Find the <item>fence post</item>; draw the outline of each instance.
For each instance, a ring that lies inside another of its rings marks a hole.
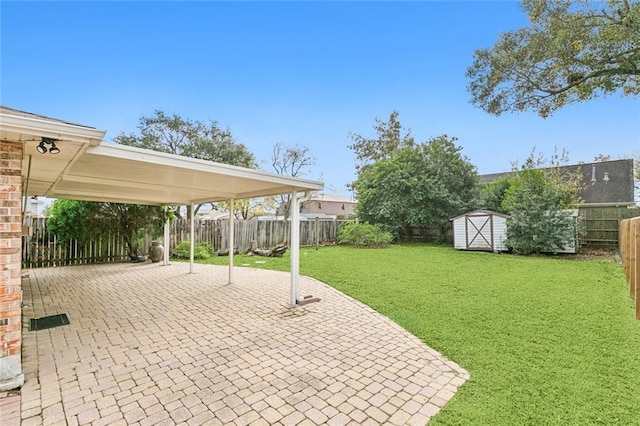
[[[627,269],[626,258],[625,260],[627,245],[625,240],[626,236],[626,230],[628,219],[624,219],[619,221],[619,240],[618,245],[620,256],[622,261],[623,267],[625,274],[625,278],[628,278],[627,273]]]
[[[628,269],[628,281],[630,285],[630,297],[635,300],[636,271],[636,267],[635,266],[638,261],[638,256],[636,244],[636,235],[638,232],[638,228],[636,220],[629,220],[629,230],[627,238],[628,248],[628,256],[629,260]]]
[[[634,281],[633,279],[632,287],[634,291],[632,297],[635,301],[636,319],[640,320],[640,264],[638,250],[640,246],[640,220],[636,218],[632,220],[633,224],[634,232],[632,240],[635,253],[636,253],[635,260],[631,267],[633,270]]]

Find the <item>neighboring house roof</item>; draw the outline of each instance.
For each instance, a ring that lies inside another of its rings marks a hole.
[[[335,215],[330,215],[319,213],[300,213],[299,216],[300,221],[313,221],[317,218],[318,220],[325,221],[335,221],[336,219]],[[254,218],[261,221],[272,220],[284,220],[284,215],[265,215],[263,216],[259,216]],[[290,216],[287,220],[291,220]]]
[[[328,202],[345,203],[351,203],[355,205],[356,201],[339,195],[329,194],[324,194],[312,194],[309,196],[301,198],[301,202],[312,201]]]
[[[590,204],[621,203],[630,204],[634,204],[634,186],[633,163],[633,159],[616,160],[570,165],[560,167],[560,171],[571,173],[579,173],[583,176],[582,183],[582,188],[578,194],[585,203]],[[481,184],[490,183],[502,177],[512,175],[518,171],[480,175],[479,180]]]
[[[196,214],[196,218],[203,220],[214,220],[225,219],[229,217],[229,212],[227,211],[208,210],[204,211],[200,211]]]

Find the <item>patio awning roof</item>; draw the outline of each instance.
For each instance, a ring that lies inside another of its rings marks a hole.
[[[274,195],[323,189],[322,183],[287,177],[245,168],[199,160],[109,143],[103,143],[87,148],[80,158],[71,165],[45,195],[58,198],[85,199],[98,199],[102,201],[127,202],[142,204],[191,204]]]
[[[324,185],[320,182],[283,176],[251,169],[184,157],[149,150],[102,142],[105,132],[89,127],[11,109],[0,106],[0,136],[2,140],[24,142],[23,172],[25,195],[33,195],[68,199],[146,204],[173,205],[194,204],[217,201],[321,190]],[[55,139],[60,154],[39,154],[36,149],[43,137]]]

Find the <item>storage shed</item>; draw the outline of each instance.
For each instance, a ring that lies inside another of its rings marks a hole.
[[[474,250],[499,252],[508,250],[505,244],[507,233],[507,220],[508,216],[497,212],[482,210],[476,210],[451,219],[453,224],[454,248],[462,250]]]

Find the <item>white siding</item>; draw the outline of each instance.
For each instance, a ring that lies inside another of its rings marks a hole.
[[[505,242],[507,235],[507,220],[505,217],[493,215],[494,227],[494,251],[498,252],[503,251],[507,251],[508,249],[506,246]]]
[[[463,250],[466,249],[466,240],[465,221],[465,217],[459,217],[453,220],[454,245],[454,248]]]

